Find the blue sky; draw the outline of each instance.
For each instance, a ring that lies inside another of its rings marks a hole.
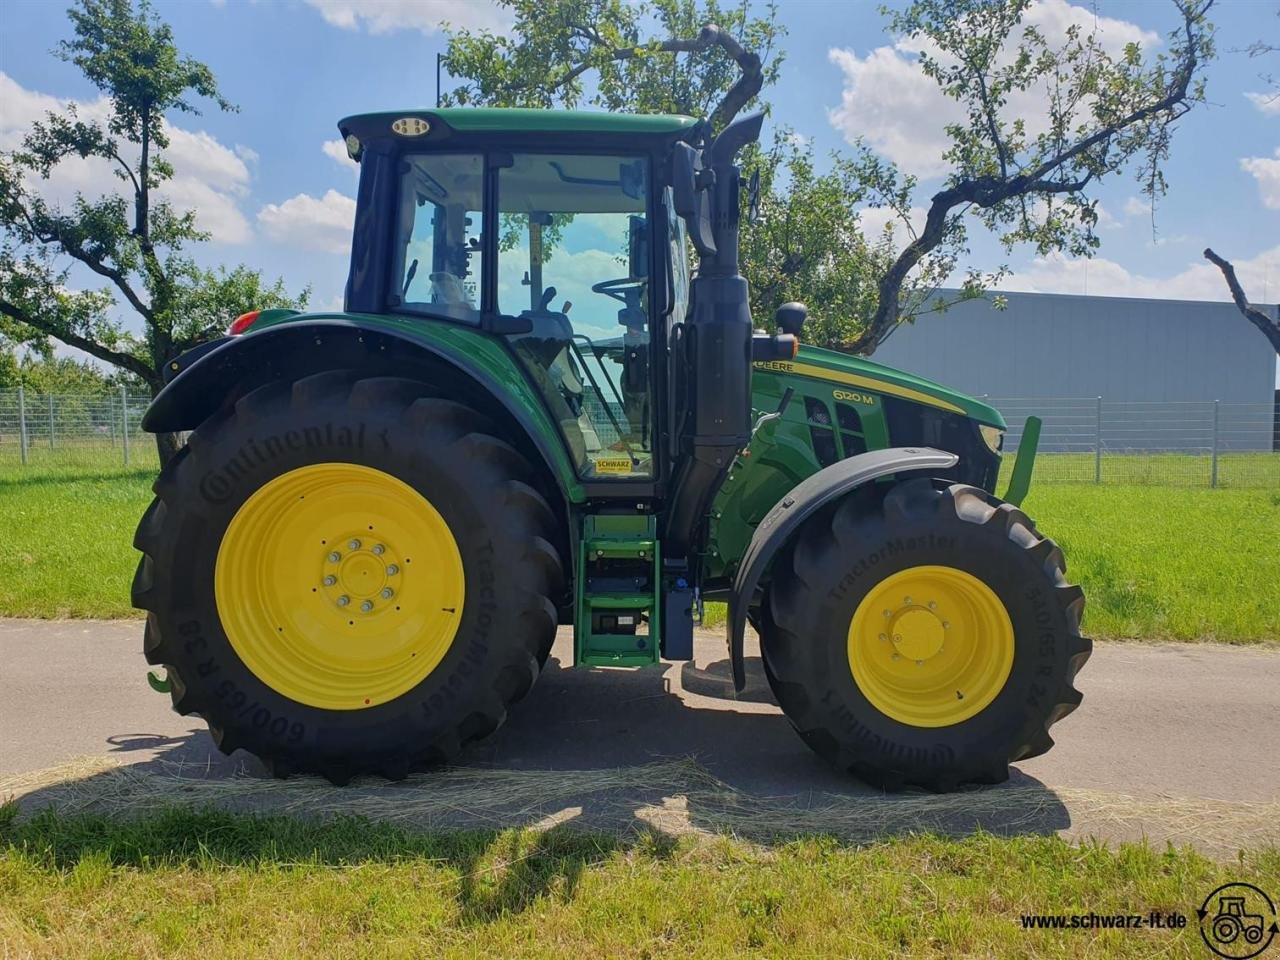
[[[211,65],[239,114],[175,115],[173,201],[191,206],[216,239],[200,256],[211,263],[245,262],[285,277],[290,286],[312,285],[314,307],[340,304],[356,170],[338,151],[336,121],[348,113],[434,103],[436,53],[444,47],[439,21],[500,27],[504,15],[485,0],[156,0],[157,11],[172,25],[181,48]],[[1096,192],[1103,209],[1102,248],[1090,265],[1021,249],[1008,256],[976,226],[972,265],[985,269],[1010,264],[1009,289],[1225,300],[1221,278],[1199,256],[1205,244],[1236,261],[1249,293],[1257,301],[1280,301],[1280,102],[1257,102],[1264,68],[1280,75],[1280,56],[1270,65],[1233,51],[1261,37],[1280,42],[1277,0],[1221,0],[1215,12],[1220,56],[1208,69],[1210,103],[1182,120],[1168,172],[1170,191],[1158,213],[1156,238],[1133,181],[1110,182]],[[824,155],[858,134],[922,176],[921,204],[938,184],[937,153],[947,107],[924,86],[909,51],[894,47],[874,3],[780,0],[780,15],[789,32],[783,77],[771,93],[775,122],[791,126]],[[63,3],[42,0],[0,0],[0,149],[10,149],[26,124],[59,100],[76,99],[91,113],[98,93],[73,68],[50,55],[55,43],[70,34]],[[1072,21],[1102,19],[1105,36],[1157,46],[1176,20],[1172,3],[1161,0],[1102,0],[1096,7],[1038,0],[1032,16],[1049,33]],[[113,183],[91,169],[71,170],[52,189],[65,193]]]

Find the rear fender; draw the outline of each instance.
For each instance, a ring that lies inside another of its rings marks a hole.
[[[556,429],[535,390],[506,350],[484,334],[453,328],[432,334],[402,323],[353,317],[329,317],[293,320],[246,335],[228,338],[190,361],[178,358],[179,371],[149,405],[141,424],[149,432],[190,431],[221,410],[227,409],[249,390],[272,379],[295,378],[330,369],[367,369],[375,375],[420,375],[427,381],[443,378],[474,397],[485,398],[524,434],[526,451],[535,454],[569,502],[582,500],[583,490]]]
[[[753,603],[759,582],[776,553],[792,536],[806,519],[825,505],[878,478],[905,472],[945,470],[955,465],[959,459],[956,454],[929,448],[887,448],[857,455],[837,462],[815,473],[794,487],[759,523],[738,567],[730,595],[727,625],[729,652],[735,690],[741,692],[745,686],[743,639],[748,609]]]

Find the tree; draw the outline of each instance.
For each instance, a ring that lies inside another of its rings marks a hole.
[[[1213,47],[1205,16],[1213,0],[1174,0],[1182,22],[1167,51],[1146,59],[1135,44],[1111,56],[1096,35],[1073,28],[1056,48],[1023,21],[1030,0],[918,0],[888,19],[892,30],[924,47],[919,66],[964,110],[966,121],[948,126],[950,175],[930,200],[924,223],[917,230],[910,213],[918,182],[860,144],[852,157],[833,155],[828,173],[816,173],[812,157],[785,138],[757,154],[762,172],[761,220],[744,231],[743,271],[756,291],[757,314],[765,296],[813,296],[816,308],[805,337],[841,349],[870,354],[899,323],[978,294],[1006,271],[969,272],[951,301],[935,293],[967,252],[966,214],[998,233],[1006,248],[1029,242],[1042,254],[1057,250],[1088,256],[1096,247],[1097,206],[1086,190],[1105,177],[1134,167],[1153,201],[1165,192],[1162,170],[1177,119],[1204,96],[1199,74]],[[452,32],[444,65],[462,83],[450,96],[451,103],[570,107],[585,103],[608,109],[710,116],[718,128],[751,103],[768,108],[767,100],[734,97],[735,59],[699,40],[704,23],[741,37],[744,48],[761,51],[760,90],[776,78],[783,58],[776,46],[785,35],[771,4],[763,17],[697,0],[569,0],[549,6],[536,0],[501,0],[516,16],[507,34]],[[1034,89],[1045,92],[1046,120],[1043,131],[1030,133],[1027,118],[1004,116],[1011,94]],[[867,239],[856,209],[860,202],[885,209],[897,225],[893,235]],[[592,67],[600,73],[595,87],[587,88],[581,77]]]
[[[1143,192],[1154,203],[1167,189],[1163,174],[1176,122],[1204,97],[1201,71],[1212,52],[1212,31],[1205,17],[1214,0],[1173,0],[1182,22],[1170,35],[1169,50],[1146,59],[1137,44],[1129,43],[1118,57],[1107,52],[1096,34],[1071,26],[1062,45],[1053,48],[1039,31],[1022,23],[1030,0],[916,0],[903,11],[890,16],[891,31],[921,46],[920,67],[964,111],[965,119],[946,128],[951,144],[944,157],[954,168],[928,205],[924,226],[893,262],[881,280],[876,312],[851,348],[869,354],[901,322],[900,293],[903,282],[922,259],[942,245],[963,243],[963,214],[971,212],[1009,248],[1028,242],[1042,255],[1055,250],[1088,257],[1098,246],[1096,201],[1089,200],[1087,188],[1110,175],[1137,170]],[[1032,134],[1027,117],[1005,115],[1011,94],[1036,89],[1045,94],[1045,128]],[[887,167],[874,187],[887,196],[902,196],[904,183]]]
[[[1273,349],[1280,355],[1280,317],[1269,316],[1264,310],[1250,303],[1237,277],[1233,264],[1218,255],[1210,247],[1203,250],[1203,256],[1221,270],[1236,306],[1245,317],[1266,336]]]
[[[305,305],[307,293],[290,298],[280,281],[268,285],[248,268],[212,271],[198,267],[185,250],[209,236],[197,228],[194,213],[178,211],[157,194],[174,173],[163,152],[169,143],[165,117],[173,112],[198,114],[197,99],[208,100],[222,110],[235,110],[220,92],[209,67],[179,53],[170,28],[156,17],[146,0],[135,9],[131,0],[81,0],[68,13],[75,37],[58,45],[56,55],[74,64],[106,95],[111,111],[105,122],[82,118],[72,106],[35,124],[15,151],[0,155],[0,224],[5,232],[0,258],[0,333],[18,341],[46,342],[50,336],[140,379],[154,395],[164,385],[160,371],[177,355],[219,330],[238,313],[252,308]],[[108,165],[124,186],[123,192],[89,198],[79,194],[66,208],[43,198],[37,188],[62,162],[72,157],[91,158]],[[179,448],[176,435],[162,434],[156,437],[162,464]],[[142,322],[142,336],[132,334],[122,318],[117,299]],[[75,280],[86,275],[106,279],[109,287],[77,290]]]

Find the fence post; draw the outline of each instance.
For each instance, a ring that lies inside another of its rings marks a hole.
[[[1211,488],[1216,488],[1218,484],[1218,472],[1220,405],[1220,401],[1216,399],[1213,404],[1212,458],[1211,463]]]
[[[1100,484],[1101,478],[1102,444],[1103,410],[1103,397],[1098,395],[1096,405],[1095,453],[1095,484]]]
[[[49,418],[49,445],[51,450],[55,449],[55,404],[54,393],[48,394]]]
[[[23,386],[18,386],[17,390],[19,425],[20,458],[21,464],[25,466],[28,462],[28,436],[25,415],[25,396]]]
[[[130,460],[130,449],[128,429],[127,386],[121,385],[122,417],[123,457],[124,466],[128,467]]]

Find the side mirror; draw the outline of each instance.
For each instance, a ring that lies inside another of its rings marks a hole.
[[[711,224],[710,197],[705,182],[707,178],[701,167],[699,151],[687,143],[676,143],[672,158],[672,186],[675,210],[685,221],[688,235],[696,251],[703,256],[714,256],[717,251]]]
[[[787,302],[778,307],[775,312],[775,321],[778,327],[786,334],[799,337],[804,323],[807,317],[807,307],[799,302]]]

